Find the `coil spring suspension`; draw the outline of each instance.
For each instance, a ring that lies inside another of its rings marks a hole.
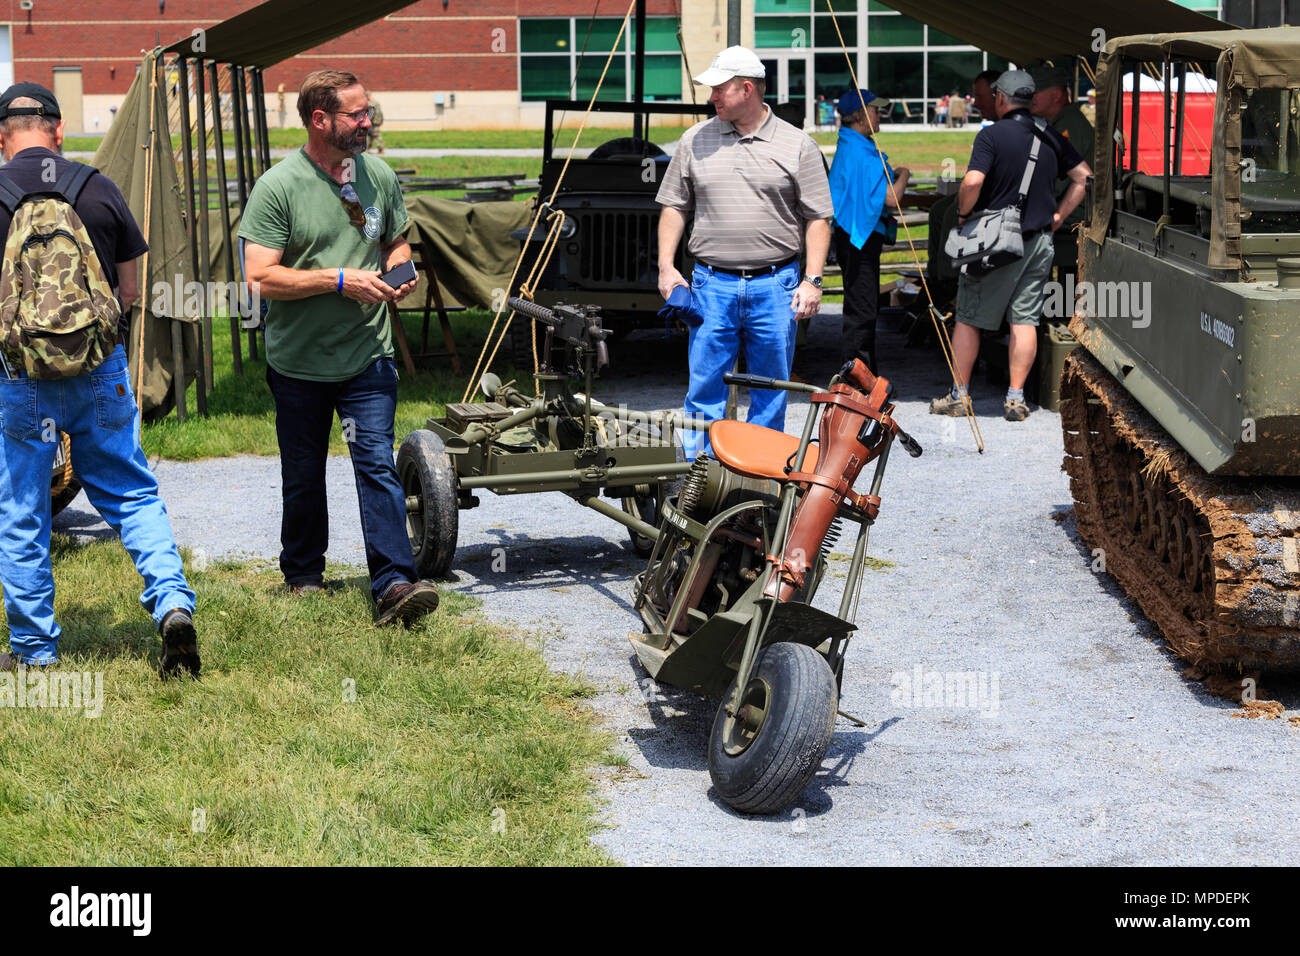
[[[842,527],[841,518],[837,516],[832,521],[824,537],[819,553],[822,558],[826,559],[837,543],[841,535]]]

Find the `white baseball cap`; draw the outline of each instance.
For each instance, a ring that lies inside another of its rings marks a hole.
[[[732,46],[719,53],[713,60],[708,70],[693,78],[696,84],[713,87],[721,85],[735,77],[765,78],[765,68],[756,53],[742,46]]]

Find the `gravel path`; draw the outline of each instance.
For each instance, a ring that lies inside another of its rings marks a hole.
[[[1233,708],[1184,678],[1149,623],[1105,575],[1092,573],[1092,556],[1075,533],[1057,415],[1037,409],[1024,424],[1000,419],[1001,392],[978,382],[974,389],[988,451],[978,456],[965,422],[927,415],[926,400],[944,389],[943,364],[933,352],[902,350],[900,335],[882,335],[884,371],[900,385],[899,419],[927,449],[919,461],[898,453],[891,464],[869,553],[891,565],[868,574],[859,618],[862,628],[848,655],[841,708],[866,720],[865,729],[841,719],[823,768],[795,806],[772,819],[737,816],[712,796],[705,755],[715,703],[650,682],[626,640],[641,624],[629,605],[631,577],[640,569],[621,527],[556,494],[514,499],[482,494],[479,508],[463,513],[453,587],[481,598],[488,616],[544,635],[543,652],[555,668],[582,673],[601,690],[593,704],[620,738],[629,766],[598,771],[609,827],[596,838],[614,857],[630,863],[1205,864],[1300,861],[1300,853],[1284,835],[1300,827],[1300,796],[1292,785],[1296,729],[1285,720],[1230,720]],[[245,457],[197,463],[159,462],[156,468],[179,541],[210,555],[274,558],[278,552],[279,460]],[[643,332],[612,350],[625,367],[598,391],[602,399],[643,408],[671,407],[684,391],[683,342]],[[350,464],[331,459],[332,561],[364,566]],[[986,694],[972,701],[939,701],[903,692],[899,675],[974,671]],[[804,375],[823,382],[833,369],[837,318],[816,318],[798,364]],[[83,496],[56,523],[65,530],[102,533]],[[835,610],[847,562],[835,561],[816,603]],[[1269,682],[1283,704],[1300,708],[1300,686]],[[800,427],[806,404],[793,401],[787,425]]]

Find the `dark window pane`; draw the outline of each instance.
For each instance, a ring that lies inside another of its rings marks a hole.
[[[968,45],[966,42],[941,31],[933,27],[929,27],[928,32],[928,43],[932,46],[959,46]]]
[[[755,44],[757,48],[771,49],[780,48],[788,49],[798,47],[806,48],[811,45],[810,20],[806,15],[799,17],[761,17],[755,19]]]
[[[891,16],[870,16],[868,26],[868,41],[871,46],[923,46],[923,25],[913,19],[899,15]]]
[[[520,18],[521,52],[555,53],[569,53],[570,31],[568,18]]]
[[[924,96],[922,85],[922,54],[918,52],[906,53],[879,53],[871,52],[868,61],[869,88],[878,95],[897,102],[904,98],[918,99]],[[914,103],[908,106],[915,115],[920,104]],[[901,115],[901,107],[895,106],[895,112]]]
[[[755,14],[762,14],[772,13],[779,14],[787,14],[807,12],[810,10],[810,0],[755,0]]]
[[[569,57],[533,56],[521,56],[521,96],[523,100],[537,100],[549,98],[569,98],[570,62]]]
[[[601,86],[599,100],[625,100],[629,98],[626,57],[620,54],[615,56]],[[606,56],[593,57],[589,55],[584,58],[578,70],[579,74],[575,99],[590,99],[604,67]]]
[[[949,94],[955,90],[964,95],[969,92],[973,79],[982,69],[983,54],[978,52],[942,52],[929,54],[928,73],[929,90],[928,95],[933,99]]]
[[[575,42],[577,50],[581,51],[590,24],[590,37],[586,42],[587,52],[596,51],[608,53],[613,46],[622,24],[621,18],[598,18],[593,21],[583,18],[575,18]],[[624,37],[620,40],[619,49],[627,49],[626,30]],[[629,32],[632,24],[629,20]]]
[[[846,59],[842,53],[819,53],[814,56],[814,94],[825,98],[833,102],[843,93],[853,88],[852,80]]]
[[[829,47],[833,49],[839,49],[841,44],[835,28],[836,22],[843,37],[843,45],[853,50],[857,44],[857,20],[855,16],[837,15],[834,19],[829,16],[818,16],[815,20],[815,44],[818,48]]]

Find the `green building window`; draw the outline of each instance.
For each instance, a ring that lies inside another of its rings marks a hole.
[[[574,18],[528,17],[519,19],[520,73],[521,97],[525,102],[556,98],[590,98],[612,49],[615,54],[600,90],[600,100],[630,100],[634,94],[632,25],[619,36],[622,17]],[[682,68],[675,17],[647,17],[646,40],[645,97],[652,100],[681,100]]]

